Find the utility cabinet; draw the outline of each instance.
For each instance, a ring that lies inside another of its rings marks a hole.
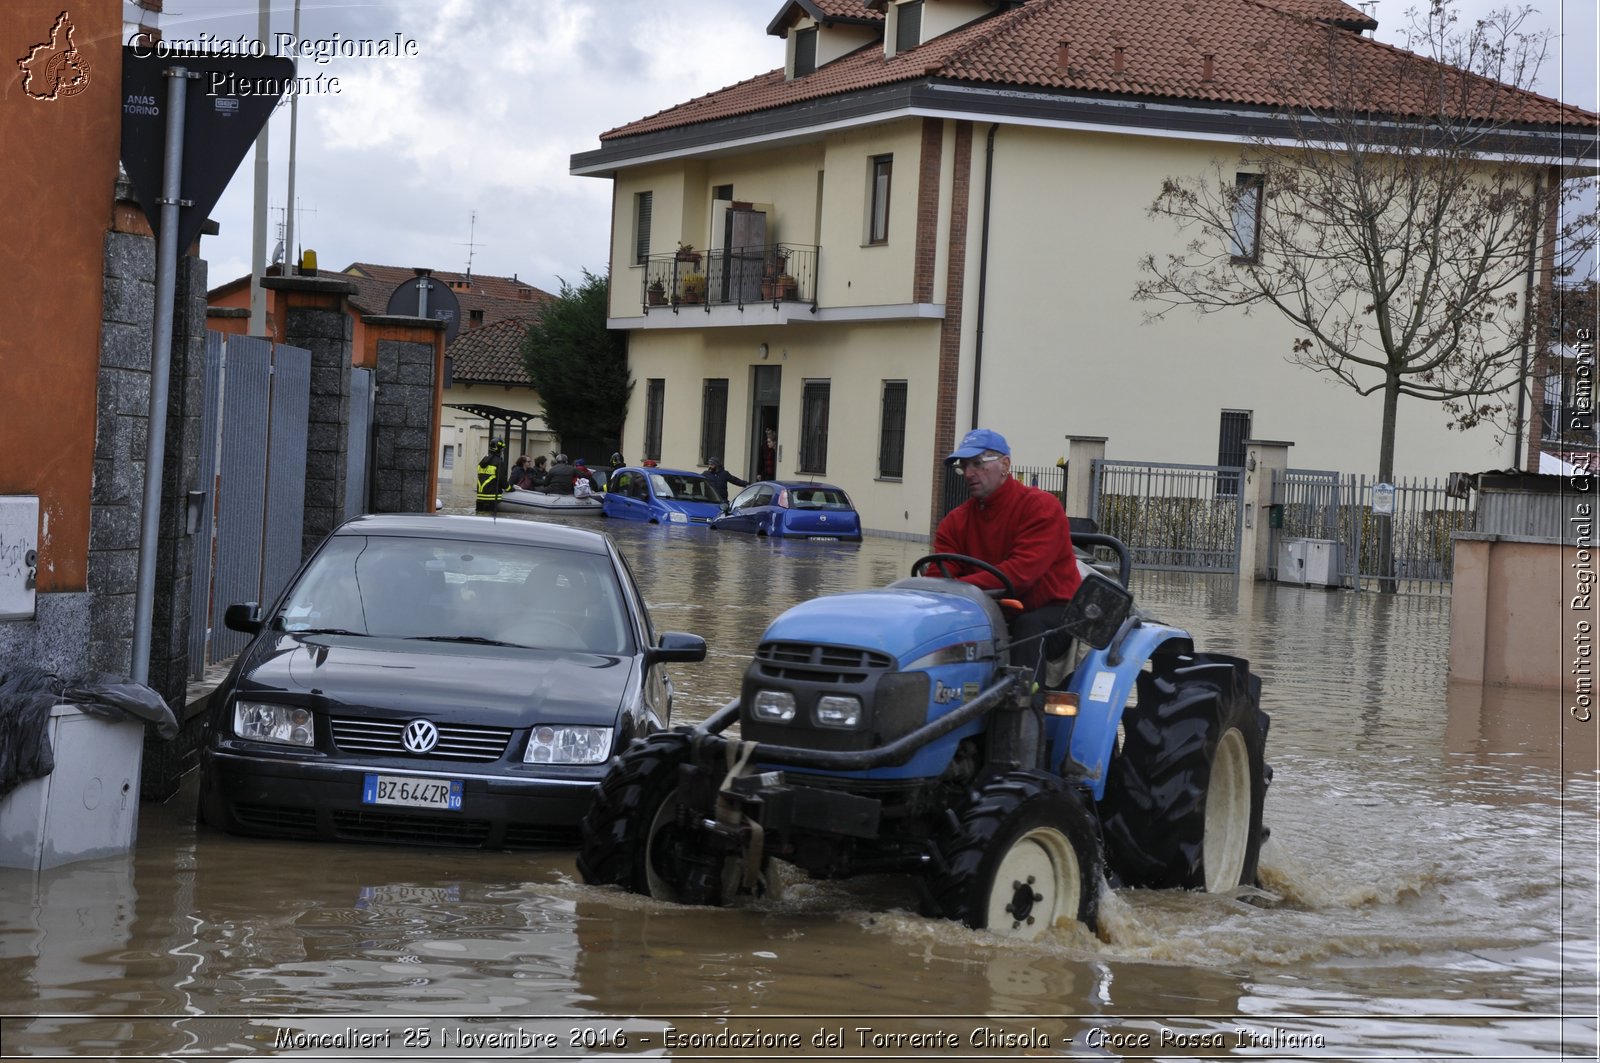
[[[35,590],[38,562],[37,554],[39,521],[38,496],[5,495],[0,497],[0,620],[33,619],[35,614]]]
[[[1338,587],[1342,585],[1342,544],[1335,540],[1295,538],[1280,542],[1277,571],[1277,581],[1309,586]]]
[[[77,861],[127,853],[135,841],[145,723],[136,719],[110,720],[87,715],[70,705],[55,705],[47,723],[55,765],[51,774],[24,782],[0,800],[0,867],[42,870]]]

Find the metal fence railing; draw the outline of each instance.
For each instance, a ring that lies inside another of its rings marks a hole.
[[[1121,539],[1130,549],[1134,565],[1138,568],[1217,572],[1238,572],[1243,509],[1239,492],[1242,467],[1111,461],[1100,459],[1093,463],[1090,517],[1096,521],[1101,531]]]
[[[819,248],[813,245],[779,243],[676,252],[647,258],[640,299],[647,314],[653,308],[665,308],[675,313],[689,309],[709,310],[711,306],[793,302],[816,305]]]
[[[1388,590],[1407,593],[1448,593],[1453,577],[1454,533],[1474,530],[1476,517],[1473,499],[1447,495],[1443,480],[1396,477],[1391,500],[1372,477],[1303,470],[1274,475],[1271,555],[1270,566],[1276,567],[1281,542],[1298,538],[1329,540],[1340,544],[1337,552],[1340,585],[1359,590]]]

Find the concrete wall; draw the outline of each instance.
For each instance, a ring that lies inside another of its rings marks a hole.
[[[0,80],[0,152],[0,262],[5,262],[5,283],[0,288],[0,375],[4,414],[0,419],[0,453],[12,458],[0,464],[0,495],[38,495],[40,502],[38,593],[40,615],[58,617],[78,607],[48,600],[55,594],[81,594],[87,587],[96,382],[100,361],[102,277],[120,140],[121,4],[115,0],[91,0],[70,6],[71,43],[84,61],[88,81],[79,89],[47,78],[49,60],[64,49],[47,47],[64,6],[56,0],[10,0],[0,21],[0,50],[6,74]],[[4,646],[33,644],[36,632],[0,634],[0,662],[9,656]],[[17,61],[32,54],[26,86]],[[0,622],[1,630],[19,622]]]
[[[1450,676],[1452,681],[1562,689],[1571,695],[1593,695],[1594,641],[1600,618],[1595,608],[1593,542],[1582,546],[1551,539],[1470,533],[1456,536],[1451,613]]]

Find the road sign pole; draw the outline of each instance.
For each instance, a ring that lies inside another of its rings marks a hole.
[[[157,266],[148,427],[132,650],[131,675],[134,681],[145,685],[148,680],[161,501],[178,252],[177,241],[179,220],[188,70],[180,65],[165,70],[168,80],[162,192],[157,243]]]

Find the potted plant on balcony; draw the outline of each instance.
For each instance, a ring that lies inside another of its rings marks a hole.
[[[686,304],[699,304],[704,302],[706,289],[706,279],[703,273],[694,272],[684,275],[681,279],[681,301]]]
[[[647,287],[647,303],[651,306],[664,306],[667,302],[665,287],[662,281],[658,278]]]
[[[794,278],[787,274],[786,269],[789,253],[789,249],[779,246],[774,249],[766,265],[761,284],[761,296],[763,300],[774,300],[782,297],[782,283],[786,278],[792,287]]]
[[[688,263],[694,268],[698,270],[702,257],[701,252],[697,251],[692,244],[679,243],[676,253],[676,261]]]

